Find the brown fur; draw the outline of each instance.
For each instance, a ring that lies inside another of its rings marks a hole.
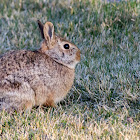
[[[47,36],[48,40],[45,39],[42,43],[40,49],[35,51],[19,50],[21,51],[11,51],[5,54],[0,57],[0,110],[5,110],[9,111],[16,110],[31,109],[33,106],[38,105],[55,106],[55,103],[61,102],[66,95],[70,89],[73,83],[74,77],[74,71],[75,66],[80,60],[80,52],[78,48],[74,45],[68,42],[71,48],[68,50],[63,50],[63,44],[67,43],[65,39],[64,43],[59,37],[54,34],[53,30],[50,30],[54,36],[50,36],[53,38],[49,38],[50,33],[48,34],[46,30],[48,28],[46,23],[44,29],[43,27],[45,33],[44,37]]]

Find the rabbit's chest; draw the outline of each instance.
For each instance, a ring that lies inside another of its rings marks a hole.
[[[59,80],[58,84],[55,85],[57,85],[56,88],[54,84],[54,102],[57,103],[64,99],[64,98],[67,94],[71,88],[73,84],[74,78],[74,74],[73,73],[68,75],[66,76],[68,77],[65,77],[61,80]]]
[[[57,103],[64,99],[64,98],[67,94],[72,86],[74,78],[74,73],[72,72],[68,72],[64,74],[60,74],[53,76],[55,75],[51,76],[51,75],[47,73],[48,74],[43,74],[41,77],[41,75],[37,78],[39,79],[35,85],[34,83],[34,90],[36,94],[36,103],[37,105],[42,104],[46,104],[48,106],[52,106],[53,103]]]

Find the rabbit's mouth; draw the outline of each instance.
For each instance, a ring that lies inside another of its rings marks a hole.
[[[55,61],[71,69],[75,69],[75,67],[79,62],[80,61],[70,60],[64,60],[56,57],[52,59],[56,60]]]
[[[76,65],[80,62],[78,61],[69,61],[66,66],[72,69],[75,69]]]

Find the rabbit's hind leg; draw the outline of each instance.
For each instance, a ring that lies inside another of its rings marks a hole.
[[[21,107],[20,107],[21,105],[21,101],[17,99],[17,97],[13,95],[14,96],[5,95],[5,96],[0,98],[1,99],[0,102],[0,110],[2,111],[3,110],[9,113],[11,112],[18,111],[19,111]]]
[[[31,110],[31,109],[35,104],[34,96],[34,92],[30,89],[30,91],[28,88],[28,91],[26,87],[25,90],[23,87],[22,90],[5,91],[4,90],[3,94],[0,94],[0,110],[4,110],[8,112],[12,112],[15,111],[19,112],[27,110]]]
[[[0,100],[0,109],[1,111],[4,110],[7,112],[12,112],[16,111],[19,112],[27,110],[31,110],[31,109],[33,106],[33,102],[30,100],[24,99],[14,96],[9,96],[11,97],[7,96],[0,99],[3,99],[2,101]]]

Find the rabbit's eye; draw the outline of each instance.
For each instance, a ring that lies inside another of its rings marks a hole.
[[[65,49],[69,49],[70,45],[69,47],[69,44],[65,44],[64,47]]]

